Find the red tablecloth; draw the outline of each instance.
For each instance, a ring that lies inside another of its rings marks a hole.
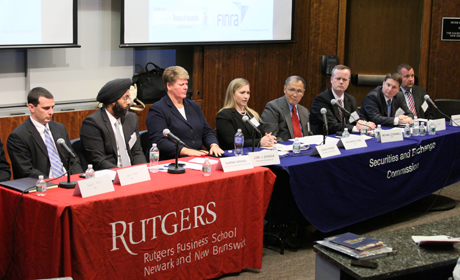
[[[216,171],[214,165],[211,177],[203,177],[199,171],[187,170],[185,174],[175,175],[164,173],[151,174],[151,181],[125,186],[115,185],[115,191],[87,198],[73,195],[73,190],[59,189],[49,189],[45,197],[38,197],[33,193],[23,196],[16,222],[14,258],[7,279],[29,279],[71,276],[75,279],[201,279],[212,278],[227,273],[237,272],[245,268],[261,269],[263,241],[263,219],[270,199],[275,176],[269,169],[259,167],[254,169],[227,173]],[[20,194],[14,191],[0,187],[0,276],[4,275],[12,254],[12,225]],[[71,180],[80,180],[76,175]]]

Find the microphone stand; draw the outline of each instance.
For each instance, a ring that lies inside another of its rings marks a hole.
[[[255,136],[256,132],[257,131],[253,130],[252,137],[252,152],[256,151],[255,150]]]
[[[178,162],[179,148],[179,144],[177,141],[175,144],[176,151],[175,156],[175,163],[171,163],[168,167],[168,173],[175,174],[180,174],[185,173],[185,169],[183,166],[183,164],[179,165]]]
[[[342,131],[340,131],[336,132],[336,136],[342,136],[342,134],[345,128],[345,124],[344,115],[342,112],[341,121]]]
[[[326,138],[328,131],[327,124],[323,124],[323,145],[327,144],[326,143]]]
[[[70,162],[71,156],[69,153],[69,156],[66,168],[67,168],[67,182],[60,182],[59,184],[59,188],[71,189],[75,188],[75,187],[77,183],[74,181],[70,181]]]

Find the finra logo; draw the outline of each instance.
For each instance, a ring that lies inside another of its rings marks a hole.
[[[221,27],[228,26],[239,26],[239,16],[236,14],[218,14],[217,17],[217,26],[223,26]]]
[[[192,228],[196,228],[214,223],[217,219],[217,215],[213,210],[216,206],[216,202],[209,202],[206,206],[200,205],[195,206],[192,208],[187,208],[174,212],[170,212],[163,216],[160,215],[141,220],[133,226],[134,222],[118,221],[110,224],[112,228],[112,251],[119,250],[117,240],[121,241],[126,251],[132,255],[138,255],[134,252],[129,248],[128,243],[133,245],[146,242],[146,238],[150,238],[152,240],[157,238],[157,227],[160,234],[168,235],[172,235]],[[140,237],[140,240],[134,240],[134,237]]]

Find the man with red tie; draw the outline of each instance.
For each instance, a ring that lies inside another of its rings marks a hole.
[[[277,137],[277,142],[283,142],[296,137],[302,137],[308,135],[309,110],[299,104],[305,92],[306,86],[305,80],[298,76],[291,76],[285,81],[284,90],[284,96],[280,98],[271,101],[267,103],[261,116],[261,120],[265,131],[270,132]]]

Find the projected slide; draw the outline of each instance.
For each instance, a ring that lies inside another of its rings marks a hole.
[[[226,41],[259,41],[282,40],[291,40],[292,18],[292,2],[285,0],[222,0],[218,1],[214,0],[136,0],[136,8],[132,7],[132,1],[125,1],[124,27],[124,36],[122,43],[130,44],[147,43],[215,42]],[[143,9],[142,15],[135,12]]]

